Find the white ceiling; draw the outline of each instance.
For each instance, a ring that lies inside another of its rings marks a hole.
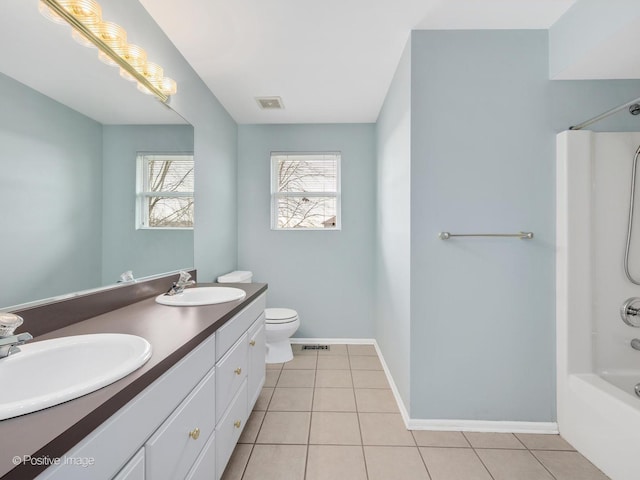
[[[312,123],[375,122],[411,29],[545,29],[551,26],[576,0],[250,0],[140,0],[144,6],[238,123]],[[259,96],[281,96],[285,110],[261,110],[254,98]]]
[[[266,2],[255,0],[139,0],[146,8],[238,123],[314,123],[375,122],[411,29],[547,29],[577,0],[270,0]],[[179,123],[182,119],[152,98],[142,95],[130,84],[118,77],[117,70],[96,61],[96,51],[80,47],[71,39],[67,28],[49,22],[37,13],[36,0],[3,0],[0,18],[0,71],[104,124]],[[630,62],[624,60],[620,43],[609,42],[573,70],[565,73],[572,78],[603,78],[603,71],[616,78],[640,78],[640,71],[628,73]],[[261,110],[255,100],[256,96],[281,96],[285,107],[282,111]],[[633,28],[618,37],[619,41],[638,40],[638,30]],[[109,18],[128,26],[126,19]],[[110,0],[102,0],[103,8],[107,8]],[[621,70],[620,64],[627,65],[626,73]]]

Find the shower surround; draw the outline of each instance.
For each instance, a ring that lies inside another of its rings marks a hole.
[[[640,469],[640,398],[634,392],[634,385],[640,381],[640,351],[630,348],[631,339],[640,337],[640,328],[632,328],[622,321],[619,311],[624,301],[631,297],[640,297],[640,286],[632,284],[625,276],[623,262],[626,237],[632,166],[635,151],[640,143],[640,133],[598,133],[587,131],[567,131],[557,135],[557,227],[556,231],[557,347],[557,406],[559,431],[566,439],[613,480],[637,480]],[[636,278],[640,277],[640,208],[636,205],[634,234],[631,241],[630,272]]]

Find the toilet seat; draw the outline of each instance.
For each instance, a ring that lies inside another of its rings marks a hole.
[[[287,308],[266,308],[264,312],[265,312],[265,324],[281,324],[295,322],[298,318],[297,312],[295,310]]]

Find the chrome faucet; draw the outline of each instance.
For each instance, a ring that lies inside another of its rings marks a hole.
[[[5,358],[14,353],[16,353],[21,350],[17,347],[23,344],[27,341],[33,338],[31,334],[25,332],[19,334],[6,337],[0,338],[0,359]]]
[[[190,280],[191,276],[188,272],[180,271],[180,275],[178,281],[174,282],[167,292],[164,294],[170,296],[183,293],[186,286],[193,285],[196,283],[194,280]]]
[[[32,335],[26,332],[15,335],[12,332],[23,323],[23,319],[17,315],[9,313],[0,313],[0,359],[8,357],[10,355],[19,351],[18,346],[23,344],[27,341],[33,339]]]

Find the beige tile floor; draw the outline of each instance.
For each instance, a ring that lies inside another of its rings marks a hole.
[[[608,478],[558,435],[416,431],[406,430],[374,347],[367,345],[332,345],[330,351],[302,351],[299,345],[294,345],[294,359],[286,364],[268,365],[265,385],[224,474],[223,480],[585,480],[604,480]]]

